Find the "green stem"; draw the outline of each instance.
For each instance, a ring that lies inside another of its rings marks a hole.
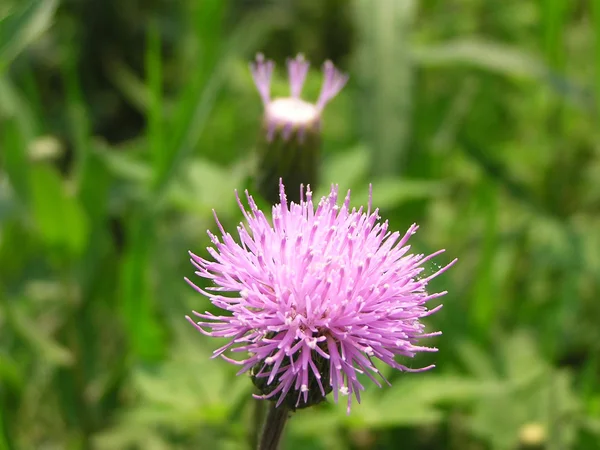
[[[289,410],[285,405],[275,406],[275,402],[271,402],[266,420],[263,428],[260,442],[257,450],[277,450],[289,415]]]
[[[266,407],[269,405],[263,400],[259,400],[255,399],[252,405],[252,425],[250,431],[249,440],[251,448],[257,448],[259,443],[260,435],[264,422],[265,424]]]

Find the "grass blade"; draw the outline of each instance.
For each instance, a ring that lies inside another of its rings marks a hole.
[[[406,150],[410,127],[412,76],[412,65],[410,56],[409,35],[412,21],[416,11],[416,0],[398,1],[383,1],[355,0],[355,18],[361,37],[356,70],[362,94],[359,100],[359,110],[363,112],[361,119],[364,124],[363,133],[372,153],[371,168],[374,175],[381,175],[397,173],[401,170],[403,155]]]
[[[16,13],[8,16],[0,20],[0,75],[4,72],[16,57],[43,33],[45,32],[50,25],[53,17],[58,5],[58,0],[38,0],[28,2],[25,7]]]

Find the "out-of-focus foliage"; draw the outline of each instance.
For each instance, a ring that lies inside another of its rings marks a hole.
[[[204,252],[214,207],[227,229],[241,221],[233,192],[251,185],[254,143],[260,129],[261,105],[246,65],[259,50],[280,63],[274,90],[285,93],[284,59],[302,51],[314,64],[306,86],[306,97],[316,97],[320,82],[319,64],[328,57],[350,74],[350,83],[325,111],[323,179],[353,190],[355,204],[365,204],[372,181],[375,203],[396,230],[416,222],[422,226],[412,245],[420,253],[443,247],[460,262],[435,284],[448,292],[443,309],[428,322],[444,334],[431,342],[441,350],[408,364],[437,364],[437,369],[425,374],[388,373],[393,387],[370,387],[348,417],[344,405],[325,404],[297,414],[290,420],[284,446],[288,449],[600,449],[600,199],[600,3],[564,0],[418,1],[383,0],[263,1],[5,0],[0,3],[0,449],[243,449],[255,439],[257,412],[249,381],[229,364],[208,358],[219,343],[199,335],[182,317],[190,311],[212,309],[208,302],[182,281],[193,272],[186,251]]]

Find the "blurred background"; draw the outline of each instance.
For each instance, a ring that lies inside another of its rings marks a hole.
[[[365,204],[368,183],[373,181],[374,201],[393,229],[404,230],[414,221],[422,226],[411,242],[418,253],[447,248],[436,264],[459,260],[431,289],[448,291],[443,307],[427,324],[444,334],[427,342],[441,351],[407,362],[415,367],[435,363],[437,368],[425,374],[387,373],[394,385],[380,389],[370,383],[362,401],[347,417],[344,405],[326,404],[297,413],[288,424],[284,449],[404,449],[425,450],[600,449],[600,42],[600,2],[563,0],[288,0],[284,1],[232,0],[0,0],[0,449],[247,449],[256,434],[250,381],[231,365],[208,357],[221,342],[201,336],[183,318],[193,309],[205,311],[210,303],[187,286],[182,277],[194,274],[186,251],[205,252],[214,207],[227,229],[242,220],[232,191],[251,186],[253,152],[260,129],[262,106],[247,65],[259,51],[278,62],[273,91],[287,95],[286,58],[302,51],[313,64],[304,97],[315,100],[321,84],[320,65],[328,58],[350,75],[350,82],[325,110],[323,134],[323,181],[352,189],[355,205]]]

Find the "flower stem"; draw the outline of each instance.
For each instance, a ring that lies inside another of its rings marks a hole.
[[[289,416],[289,410],[285,405],[275,406],[275,402],[269,402],[271,403],[267,417],[263,428],[260,442],[257,450],[277,450],[279,447],[279,443],[281,439],[285,425]]]
[[[260,436],[265,419],[268,404],[269,403],[263,400],[254,399],[253,403],[252,414],[252,425],[249,438],[250,444],[250,448],[256,449],[258,447],[259,443]]]

